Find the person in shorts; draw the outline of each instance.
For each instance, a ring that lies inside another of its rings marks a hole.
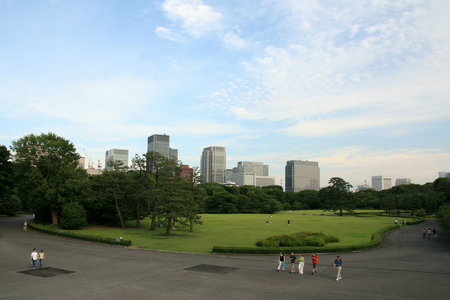
[[[311,256],[312,260],[313,269],[312,272],[313,276],[315,272],[316,274],[318,269],[317,268],[318,259],[319,259],[317,255],[315,254],[317,253],[313,253],[312,258]]]

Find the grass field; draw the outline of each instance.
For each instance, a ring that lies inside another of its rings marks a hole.
[[[321,215],[325,212],[321,211],[296,211],[273,214],[273,218],[265,214],[217,214],[203,215],[204,225],[195,225],[193,233],[189,233],[189,228],[179,228],[171,233],[170,237],[164,237],[165,228],[159,228],[154,231],[150,231],[150,220],[146,219],[142,221],[140,230],[130,227],[124,230],[119,228],[103,227],[88,227],[84,229],[73,231],[88,235],[115,238],[122,237],[126,240],[131,240],[133,246],[140,248],[189,252],[206,253],[211,252],[213,246],[231,246],[252,247],[258,239],[262,239],[271,236],[306,231],[321,232],[339,237],[340,242],[332,245],[350,245],[359,244],[370,241],[372,234],[377,230],[393,224],[394,217],[370,216],[363,217],[347,216],[335,216],[328,213]],[[269,220],[272,224],[265,224]],[[290,219],[290,224],[288,227],[288,219]],[[127,225],[133,226],[133,222]]]

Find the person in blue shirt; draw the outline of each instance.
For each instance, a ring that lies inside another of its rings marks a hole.
[[[338,268],[337,269],[337,274],[336,281],[338,281],[342,279],[341,275],[341,271],[344,267],[343,263],[339,256],[336,256],[336,258],[334,262],[334,269]]]

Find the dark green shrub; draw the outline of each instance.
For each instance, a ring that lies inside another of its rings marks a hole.
[[[66,229],[79,229],[87,224],[87,215],[82,205],[81,205],[76,202],[72,202],[74,203],[69,203],[64,206],[60,218],[60,224],[61,228]]]

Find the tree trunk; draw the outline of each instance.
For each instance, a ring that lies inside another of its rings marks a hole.
[[[120,208],[119,208],[117,196],[116,192],[116,188],[114,185],[113,190],[113,191],[115,202],[116,208],[120,221],[122,229],[125,229],[125,226],[121,215]]]
[[[340,216],[342,216],[343,215],[342,210],[341,208],[340,210]]]
[[[52,224],[54,225],[58,225],[57,211],[53,210],[51,211],[52,219]]]
[[[194,219],[190,218],[190,231],[192,234],[193,230],[193,220]]]
[[[136,228],[139,229],[140,229],[140,221],[141,223],[140,216],[140,202],[138,198],[137,203],[137,224]]]
[[[169,217],[168,220],[168,224],[166,230],[165,236],[170,236],[170,234],[172,226],[172,217]]]

